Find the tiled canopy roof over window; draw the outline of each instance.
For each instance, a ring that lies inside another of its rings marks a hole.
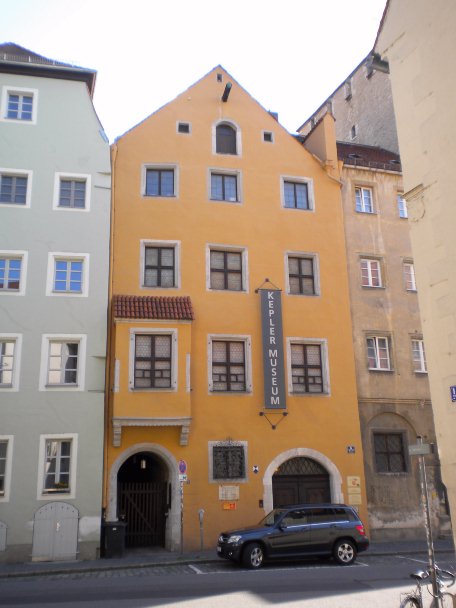
[[[359,144],[355,144],[343,142],[337,142],[337,150],[339,160],[343,160],[345,164],[354,165],[362,167],[374,168],[398,172],[401,172],[401,163],[399,155],[387,150],[378,147]]]
[[[140,319],[157,319],[180,320],[194,320],[194,314],[190,297],[186,296],[178,297],[142,296],[116,295],[113,298],[113,312],[115,318]]]

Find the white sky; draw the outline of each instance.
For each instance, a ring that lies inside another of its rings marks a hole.
[[[291,132],[295,131],[345,79],[373,47],[386,0],[180,0],[0,0],[0,43],[13,42],[47,57],[98,70],[94,100],[96,109],[110,142],[176,96],[220,63],[265,109],[278,112],[281,124]]]

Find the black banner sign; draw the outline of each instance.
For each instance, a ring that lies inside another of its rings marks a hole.
[[[282,327],[281,290],[272,290],[260,289],[262,328],[263,350],[264,382],[264,407],[270,409],[286,409],[286,394],[285,389],[284,366],[283,335]]]

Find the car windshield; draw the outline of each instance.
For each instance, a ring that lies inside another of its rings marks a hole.
[[[260,521],[259,525],[266,526],[272,526],[276,524],[277,522],[281,517],[285,511],[284,509],[274,509]]]

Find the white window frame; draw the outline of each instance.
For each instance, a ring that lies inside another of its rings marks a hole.
[[[60,391],[73,392],[84,391],[85,387],[86,353],[87,334],[43,334],[42,338],[39,389],[41,391]],[[77,384],[48,384],[49,347],[51,342],[78,342],[78,357],[77,380]]]
[[[315,203],[314,186],[313,179],[308,177],[302,176],[280,175],[280,188],[281,204],[282,208],[288,211],[295,212],[315,212]],[[290,182],[298,184],[307,184],[307,190],[308,202],[309,208],[307,209],[302,209],[294,207],[294,208],[285,206],[285,182]]]
[[[139,287],[143,290],[159,290],[161,289],[169,291],[181,288],[181,266],[180,262],[181,254],[181,241],[162,240],[144,239],[140,239],[140,266]],[[150,286],[145,285],[145,253],[147,247],[168,248],[174,248],[174,287]]]
[[[411,292],[417,292],[415,269],[414,268],[414,264],[411,260],[407,260],[403,262],[403,269],[404,283],[406,291]],[[411,287],[408,286],[410,283]]]
[[[209,334],[207,340],[207,358],[208,380],[208,394],[218,396],[228,396],[240,397],[244,395],[250,395],[253,393],[252,376],[252,370],[251,335],[225,334]],[[239,342],[244,342],[245,368],[245,391],[213,391],[212,364],[212,341]]]
[[[422,338],[413,337],[411,339],[412,355],[413,369],[415,373],[420,374],[428,374],[427,365],[425,351],[424,342]],[[419,346],[416,350],[415,344]],[[416,358],[416,352],[419,355]]]
[[[207,177],[208,189],[208,198],[210,202],[214,203],[223,204],[223,203],[232,205],[234,204],[238,205],[243,203],[242,186],[242,174],[240,170],[236,170],[223,168],[212,167],[208,169]],[[237,199],[234,201],[226,199],[216,199],[212,198],[212,181],[211,179],[213,174],[226,176],[230,177],[234,177],[236,180],[236,189]]]
[[[0,117],[0,121],[9,123],[35,125],[37,121],[38,94],[38,90],[29,88],[6,85],[2,87],[2,93]],[[7,118],[8,104],[8,99],[10,94],[17,94],[21,96],[33,96],[32,109],[32,120],[15,119]]]
[[[177,392],[178,388],[178,330],[175,328],[149,328],[145,327],[141,328],[130,328],[129,337],[129,392],[139,393],[148,392],[146,393]],[[135,349],[136,335],[167,335],[171,336],[171,386],[166,388],[139,387],[135,387]]]
[[[58,211],[81,212],[90,212],[91,202],[91,174],[82,174],[62,172],[55,173],[54,181],[53,210]],[[59,205],[60,195],[60,186],[62,180],[76,181],[85,182],[86,186],[85,193],[85,204],[84,208],[67,207]]]
[[[0,341],[14,341],[13,367],[12,384],[8,386],[0,386],[0,392],[17,392],[19,389],[19,384],[21,360],[22,348],[22,334],[14,333],[0,333]]]
[[[84,298],[88,297],[89,291],[90,254],[85,253],[67,252],[48,252],[48,263],[46,287],[46,296],[59,297]],[[77,292],[63,291],[65,292],[54,291],[55,265],[57,261],[80,261],[83,265],[82,288],[81,292]]]
[[[397,205],[399,216],[402,219],[407,219],[408,217],[408,213],[407,202],[403,194],[398,192],[397,195]]]
[[[286,251],[284,257],[286,288],[286,293],[294,297],[315,297],[321,295],[320,284],[320,276],[319,257],[317,253],[297,251]],[[289,264],[289,257],[296,258],[307,259],[311,258],[313,263],[314,283],[314,294],[292,293],[290,289]]]
[[[248,441],[236,441],[232,442],[226,441],[208,441],[209,478],[209,483],[215,483],[221,485],[226,485],[248,483],[248,473],[249,469],[248,464]],[[213,455],[213,448],[216,447],[223,446],[230,447],[231,445],[234,447],[242,447],[244,452],[245,473],[245,477],[237,478],[214,478]]]
[[[61,434],[52,434],[40,435],[39,444],[38,464],[37,485],[37,500],[45,500],[49,501],[52,497],[52,501],[74,499],[76,496],[76,480],[78,444],[78,434],[74,433],[63,433]],[[46,443],[48,441],[71,441],[71,451],[69,483],[70,489],[69,493],[46,492],[44,488],[45,473]]]
[[[230,157],[242,157],[242,142],[241,129],[238,123],[233,120],[229,118],[225,118],[216,121],[212,125],[212,153],[217,156]],[[216,145],[217,141],[216,132],[218,126],[224,124],[225,124],[235,129],[236,133],[236,154],[217,153],[216,149]]]
[[[355,211],[358,213],[363,213],[367,214],[372,215],[376,213],[376,209],[374,197],[374,189],[370,186],[357,185],[354,187],[355,201]],[[364,197],[364,191],[369,191],[370,195],[372,210],[366,210],[366,207]],[[357,190],[361,190],[361,209],[358,209],[356,203],[356,194]]]
[[[288,393],[290,396],[297,397],[311,398],[315,397],[319,398],[323,397],[327,397],[331,395],[331,389],[329,367],[328,342],[326,338],[286,337],[287,361],[287,373]],[[305,392],[301,393],[293,391],[292,370],[292,362],[291,349],[292,345],[320,345],[322,370],[323,376],[323,391],[320,393]]]
[[[5,472],[4,483],[4,493],[0,495],[0,503],[4,503],[9,502],[10,498],[11,483],[12,469],[12,463],[14,444],[14,435],[0,435],[0,441],[7,441],[6,460]]]
[[[360,258],[361,282],[361,287],[366,288],[378,289],[384,287],[383,280],[382,264],[380,259],[365,257]],[[377,266],[379,281],[379,285],[373,285],[373,277],[372,268],[373,264]],[[368,284],[363,284],[363,263],[367,263],[367,274]]]
[[[179,197],[179,165],[176,163],[144,163],[141,168],[141,195],[144,200],[177,200]],[[148,170],[172,170],[174,179],[174,192],[172,196],[150,195],[146,194],[146,176]]]
[[[237,246],[222,244],[208,243],[210,244],[206,244],[206,291],[218,293],[235,293],[240,294],[249,292],[248,254],[248,251],[246,247]],[[218,251],[223,251],[237,253],[241,253],[242,279],[242,289],[238,291],[226,289],[217,289],[211,288],[211,251]]]
[[[0,250],[0,258],[21,258],[21,269],[19,289],[15,290],[0,289],[0,296],[24,296],[26,292],[27,264],[28,266],[28,252],[21,250]]]
[[[366,335],[366,348],[368,369],[371,371],[388,372],[393,371],[392,363],[391,350],[391,338],[387,335]],[[387,349],[387,355],[388,367],[380,367],[379,346],[379,341],[383,339],[386,343]],[[375,367],[371,367],[369,363],[369,347],[368,340],[374,340],[375,356]]]
[[[30,208],[31,204],[32,181],[33,175],[33,171],[29,170],[9,168],[0,168],[0,175],[8,177],[27,177],[27,185],[26,200],[25,204],[2,202],[0,204],[0,208],[6,207],[22,209],[26,208]]]

